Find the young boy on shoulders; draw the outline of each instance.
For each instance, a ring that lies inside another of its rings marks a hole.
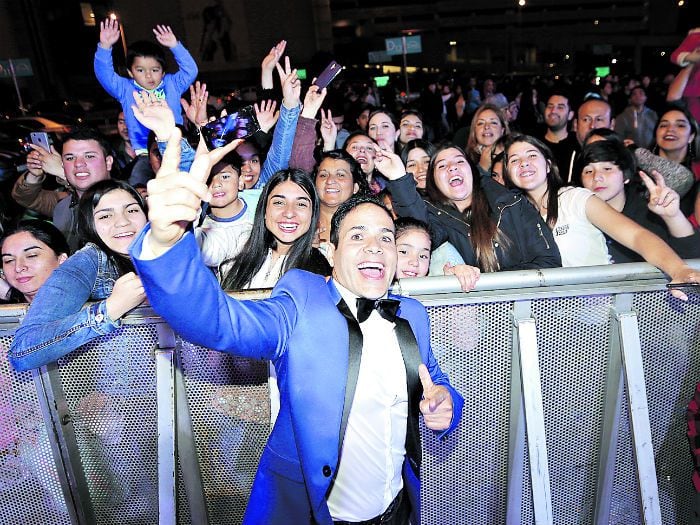
[[[136,42],[129,46],[127,54],[128,79],[115,73],[112,56],[112,46],[120,40],[119,21],[106,18],[100,25],[100,38],[95,55],[94,68],[97,79],[106,91],[120,102],[123,110],[132,147],[138,157],[129,180],[130,184],[144,183],[152,176],[148,160],[147,139],[149,130],[135,119],[131,106],[134,102],[134,92],[145,90],[167,101],[175,116],[176,123],[182,124],[182,117],[180,107],[180,96],[197,77],[198,69],[194,59],[183,45],[178,41],[170,27],[160,25],[152,30],[158,42],[171,50],[179,68],[175,74],[164,73],[165,56],[161,47],[151,42],[143,41]]]

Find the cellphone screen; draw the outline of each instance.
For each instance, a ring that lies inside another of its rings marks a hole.
[[[207,145],[211,149],[221,147],[237,139],[243,139],[248,137],[258,131],[260,127],[255,116],[253,108],[249,105],[237,111],[207,124],[200,129]]]

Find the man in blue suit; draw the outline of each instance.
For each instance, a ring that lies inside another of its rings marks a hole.
[[[395,272],[397,258],[393,222],[387,210],[372,198],[355,198],[342,205],[333,217],[330,234],[333,275],[331,280],[295,269],[282,276],[269,299],[260,301],[236,301],[223,293],[212,273],[203,264],[188,223],[197,216],[200,201],[208,198],[205,182],[210,168],[205,156],[195,161],[189,174],[178,172],[179,132],[172,136],[157,178],[149,184],[149,225],[134,243],[130,252],[152,305],[183,338],[211,348],[242,356],[270,359],[276,367],[281,398],[279,415],[261,458],[243,523],[248,524],[407,524],[409,511],[419,520],[419,473],[421,450],[417,415],[422,412],[426,426],[443,436],[457,426],[464,403],[437,364],[430,347],[428,318],[424,307],[414,299],[386,295]]]

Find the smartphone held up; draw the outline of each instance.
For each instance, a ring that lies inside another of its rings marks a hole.
[[[319,91],[328,86],[344,68],[339,64],[335,61],[332,61],[319,75],[313,84],[319,87]]]
[[[237,111],[213,121],[207,124],[201,128],[202,135],[209,149],[212,149],[224,146],[237,139],[244,139],[252,135],[260,129],[253,106],[245,106]]]

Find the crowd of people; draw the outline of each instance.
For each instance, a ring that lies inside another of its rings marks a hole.
[[[151,206],[152,238],[168,248],[189,231],[202,262],[220,290],[293,286],[290,295],[299,301],[295,269],[337,279],[344,300],[348,289],[362,298],[365,291],[352,288],[358,277],[347,269],[353,245],[377,234],[377,253],[385,242],[396,247],[396,262],[363,261],[358,267],[362,279],[381,281],[383,288],[372,300],[381,299],[391,280],[453,274],[465,293],[474,288],[482,272],[648,261],[677,282],[700,282],[700,277],[683,259],[700,258],[700,160],[697,156],[700,46],[683,43],[672,59],[683,69],[663,90],[646,75],[622,83],[608,77],[598,85],[532,80],[506,94],[492,78],[462,82],[431,80],[416,102],[380,101],[375,89],[359,90],[341,78],[323,90],[311,82],[302,97],[303,84],[287,56],[285,40],[272,47],[261,63],[261,97],[253,109],[258,126],[252,135],[209,150],[200,139],[203,127],[216,118],[193,58],[166,25],[153,29],[159,45],[141,41],[128,47],[128,79],[114,72],[112,48],[120,39],[119,23],[102,21],[94,66],[99,84],[122,104],[117,148],[89,127],[74,129],[49,151],[36,145],[27,156],[27,171],[18,177],[10,197],[33,214],[34,220],[6,217],[1,245],[4,301],[31,303],[8,354],[16,370],[35,368],[61,358],[91,340],[119,329],[124,315],[153,296],[142,281],[147,262],[135,264],[128,252],[135,238],[144,236]],[[394,470],[385,496],[361,494],[370,501],[368,514],[352,509],[352,485],[359,473],[340,470],[338,492],[331,492],[323,509],[311,508],[320,523],[330,516],[338,523],[355,523],[390,511],[399,517],[402,504]],[[242,353],[270,358],[270,377],[280,376],[280,388],[272,388],[273,421],[281,420],[270,440],[282,442],[294,421],[285,392],[299,363],[251,348]],[[458,399],[431,355],[420,353],[431,375],[420,380],[449,386],[449,416],[433,426],[441,432],[455,427]],[[216,349],[251,343],[258,332],[231,339],[206,337],[195,330],[191,336]],[[165,171],[203,174],[201,180],[163,189],[161,176]],[[379,222],[360,222],[346,241],[344,228],[361,209]],[[260,306],[240,314],[282,324],[283,321]],[[171,49],[179,71],[166,74],[163,47]],[[283,503],[308,514],[309,501]],[[48,176],[57,178],[59,189],[44,188]],[[260,482],[257,489],[274,492],[274,486]],[[211,282],[203,303],[214,300]],[[265,467],[282,459],[264,456]],[[355,451],[356,428],[348,431]],[[319,281],[309,278],[307,287],[319,287]],[[680,289],[672,291],[677,298],[688,299]],[[442,390],[435,406],[446,403]]]

